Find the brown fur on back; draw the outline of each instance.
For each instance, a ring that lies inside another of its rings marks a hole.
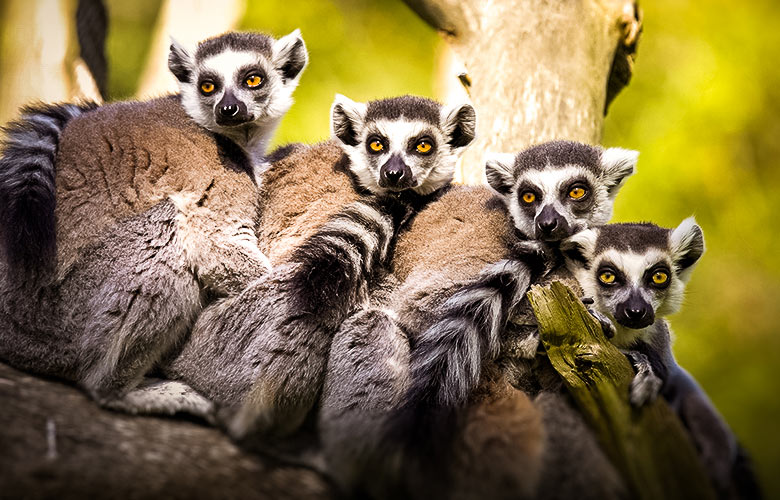
[[[176,95],[143,102],[119,102],[110,104],[72,120],[62,133],[57,161],[57,230],[59,261],[66,265],[74,259],[78,250],[98,237],[116,220],[141,213],[172,194],[181,194],[192,200],[196,206],[211,210],[227,223],[242,223],[255,218],[257,190],[251,175],[247,172],[248,164],[241,164],[241,156],[226,156],[218,146],[214,135],[193,122],[180,105]]]
[[[508,217],[504,209],[496,203],[494,194],[486,187],[454,186],[439,199],[433,202],[415,217],[408,230],[399,235],[394,260],[394,271],[400,280],[405,280],[413,273],[426,270],[432,272],[445,271],[451,279],[463,279],[475,276],[484,266],[504,258],[507,253],[507,245],[510,238]]]
[[[344,206],[358,199],[359,195],[354,189],[350,177],[336,168],[343,156],[342,148],[334,141],[328,141],[310,146],[298,146],[288,156],[274,163],[264,175],[260,191],[261,200],[261,216],[258,236],[260,249],[266,254],[274,265],[283,260],[331,216],[338,212]]]

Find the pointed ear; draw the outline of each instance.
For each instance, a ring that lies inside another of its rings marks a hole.
[[[476,113],[473,107],[469,104],[459,104],[443,106],[441,110],[441,122],[444,133],[448,139],[448,143],[454,148],[461,148],[467,146],[474,140],[476,133]]]
[[[336,94],[334,101],[331,108],[331,133],[343,143],[350,146],[356,146],[359,142],[359,132],[363,125],[367,109],[366,104],[356,102],[340,94]]]
[[[191,55],[184,47],[171,37],[170,54],[169,52],[168,65],[169,69],[180,83],[190,83],[194,72],[194,62]]]
[[[590,265],[596,246],[598,234],[597,229],[587,229],[574,234],[560,243],[560,249],[568,263],[587,269]]]
[[[497,192],[503,196],[509,195],[515,182],[514,170],[516,154],[508,153],[487,153],[486,160],[485,172],[488,184]]]
[[[296,30],[274,42],[272,49],[274,67],[281,73],[284,83],[295,80],[300,77],[301,73],[308,63],[308,53],[304,42],[300,34],[300,30]]]
[[[680,223],[680,225],[672,231],[670,238],[673,262],[683,280],[687,279],[690,273],[681,274],[687,270],[692,270],[692,266],[698,261],[705,251],[705,246],[702,228],[697,225],[694,217],[689,217]]]
[[[637,151],[629,150],[621,148],[609,148],[602,151],[601,156],[601,163],[604,171],[602,177],[607,187],[610,197],[614,198],[626,179],[634,173],[639,154]]]

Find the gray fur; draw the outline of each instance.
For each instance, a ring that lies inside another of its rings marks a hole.
[[[200,288],[194,275],[181,266],[181,250],[168,243],[174,238],[176,211],[171,203],[162,203],[144,214],[124,221],[106,234],[100,243],[86,247],[78,263],[56,282],[42,286],[32,283],[18,284],[6,279],[0,282],[0,357],[19,368],[60,377],[77,382],[97,401],[107,406],[130,403],[135,396],[128,396],[160,359],[175,346],[201,308]],[[176,411],[168,402],[143,400],[144,411],[170,414]],[[136,260],[145,264],[136,268],[125,265]],[[40,297],[31,303],[30,296]]]
[[[321,389],[332,336],[349,314],[367,304],[369,285],[376,271],[386,265],[395,231],[403,219],[403,214],[385,213],[383,207],[360,200],[352,204],[323,226],[295,252],[290,263],[279,266],[238,295],[208,308],[199,318],[185,347],[165,371],[170,377],[183,379],[220,404],[233,409],[224,413],[229,432],[237,439],[257,435],[270,439],[286,437],[298,430],[314,405]]]
[[[653,371],[647,355],[634,351],[628,351],[626,354],[635,369],[636,374],[631,383],[630,388],[630,401],[632,405],[640,407],[653,402],[662,389],[663,382]]]
[[[343,324],[334,337],[329,356],[318,421],[318,428],[330,473],[341,485],[360,485],[371,498],[385,498],[388,494],[375,479],[382,474],[387,460],[395,460],[383,456],[381,462],[364,461],[354,466],[353,457],[379,457],[381,444],[374,427],[387,416],[407,387],[409,346],[406,337],[387,312],[377,309],[368,309],[353,316]],[[355,404],[359,394],[360,402]]]

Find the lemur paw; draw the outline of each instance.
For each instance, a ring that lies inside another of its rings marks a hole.
[[[616,334],[616,329],[612,321],[608,317],[597,311],[591,308],[587,308],[587,311],[598,321],[601,326],[603,332],[608,339],[613,338]],[[586,297],[582,299],[582,303],[588,305],[593,303],[593,299]]]
[[[537,274],[544,275],[559,265],[559,255],[557,251],[547,243],[537,240],[520,240],[512,244],[511,255],[516,258],[521,258],[534,268]]]
[[[635,351],[629,351],[625,353],[631,362],[636,372],[630,386],[629,397],[631,404],[636,407],[641,407],[654,401],[660,392],[663,384],[663,382],[653,371],[646,355]]]

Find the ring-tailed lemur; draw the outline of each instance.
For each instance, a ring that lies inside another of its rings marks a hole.
[[[703,232],[691,216],[673,230],[646,223],[612,224],[578,233],[561,244],[568,268],[577,279],[586,297],[593,298],[592,313],[600,321],[610,341],[626,353],[637,373],[630,387],[630,402],[638,406],[651,401],[660,393],[666,398],[685,424],[707,470],[720,493],[729,497],[736,492],[740,498],[742,493],[755,490],[755,478],[751,479],[749,470],[742,470],[746,456],[729,428],[705,393],[685,370],[676,363],[671,348],[672,338],[666,316],[678,311],[681,305],[685,288],[695,266],[705,250]]]
[[[399,237],[394,258],[394,276],[401,282],[383,309],[373,309],[349,319],[334,340],[319,423],[329,463],[336,464],[333,474],[348,487],[376,488],[366,476],[367,467],[382,469],[387,463],[375,464],[376,455],[397,450],[400,441],[425,451],[424,441],[436,440],[432,434],[448,432],[436,417],[464,403],[484,372],[482,365],[497,355],[500,346],[508,344],[502,333],[511,312],[515,311],[531,280],[543,273],[549,263],[538,240],[557,240],[585,227],[606,223],[617,191],[634,170],[637,153],[616,148],[607,150],[570,142],[553,142],[535,147],[515,155],[502,155],[487,162],[488,179],[498,198],[485,188],[454,188],[424,209]],[[517,356],[534,356],[538,339],[523,337],[533,326],[516,335],[510,351]],[[515,436],[526,443],[513,449],[519,453],[540,439],[540,432],[517,428]],[[516,493],[529,485],[518,486],[523,474],[500,483]],[[528,398],[517,390],[512,403],[523,407]],[[485,262],[494,262],[511,257],[514,246],[516,258],[485,269]],[[519,455],[505,461],[519,465],[528,461]],[[419,465],[431,465],[405,460],[406,471]],[[389,439],[383,428],[385,421],[390,423]],[[408,356],[411,343],[411,368]]]
[[[256,234],[258,215],[257,166],[251,159],[262,156],[266,143],[288,106],[308,57],[298,31],[277,40],[258,33],[230,33],[201,42],[192,56],[174,43],[168,65],[180,81],[181,94],[143,102],[116,102],[79,115],[70,104],[59,107],[66,115],[58,121],[49,107],[38,113],[29,112],[8,130],[6,153],[0,161],[0,204],[3,214],[6,261],[0,264],[0,358],[19,368],[77,381],[99,404],[137,411],[175,412],[177,406],[195,413],[210,413],[214,405],[181,384],[156,384],[132,391],[167,352],[178,345],[209,296],[234,293],[268,270],[269,262],[259,249]],[[56,254],[56,260],[42,273],[40,259],[30,258],[30,248],[44,249],[41,255]],[[171,406],[153,407],[159,396],[167,396]],[[56,217],[56,237],[50,230]]]
[[[372,276],[385,264],[392,248],[391,241],[401,220],[396,215],[392,226],[377,208],[358,200],[317,229],[312,223],[344,197],[356,198],[350,179],[361,189],[379,192],[385,207],[400,203],[415,212],[451,181],[457,158],[474,137],[476,115],[471,105],[444,106],[427,99],[407,96],[358,104],[338,95],[332,108],[331,129],[344,157],[331,155],[333,142],[295,150],[269,168],[263,184],[265,202],[261,230],[275,269],[241,293],[207,308],[198,320],[183,350],[165,371],[170,377],[182,379],[221,405],[235,407],[235,415],[226,423],[234,436],[284,437],[296,431],[317,401],[332,337],[347,316],[365,305]]]
[[[250,229],[255,220],[256,175],[262,168],[261,158],[279,122],[292,103],[292,94],[308,61],[307,50],[297,30],[278,40],[256,33],[229,33],[201,42],[192,55],[173,41],[168,66],[180,82],[180,94],[144,102],[116,102],[93,111],[94,105],[30,106],[6,130],[5,151],[0,162],[0,207],[2,247],[11,271],[22,276],[38,274],[41,269],[66,268],[83,247],[96,241],[106,229],[120,219],[139,214],[169,196],[196,232],[215,219],[224,240],[207,252],[216,258],[201,262],[204,252],[194,251],[187,256],[200,275],[214,274],[214,286],[232,289],[235,277],[222,274],[257,274],[267,267],[267,259],[255,249]]]

